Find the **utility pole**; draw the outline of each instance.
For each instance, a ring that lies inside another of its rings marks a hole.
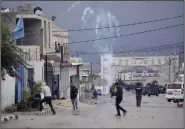
[[[179,50],[178,57],[178,74],[180,74],[180,66],[181,68],[180,60],[180,56],[181,52]]]
[[[63,49],[63,45],[60,46],[61,58],[61,63],[65,62],[64,61],[64,54]]]
[[[169,83],[171,83],[171,58],[169,56]]]
[[[90,74],[91,78],[91,88],[93,89],[94,88],[93,85],[93,81],[92,68],[92,62],[90,62],[91,72]]]
[[[91,74],[90,72],[91,78],[91,83],[93,83],[93,79],[92,72],[92,61],[90,64],[91,70]]]
[[[48,83],[47,84],[48,81],[48,73],[47,66],[48,68],[47,63],[47,53],[45,56],[45,80],[47,85]]]

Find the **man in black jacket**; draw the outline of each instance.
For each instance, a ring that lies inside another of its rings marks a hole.
[[[123,108],[120,106],[121,100],[122,102],[123,90],[122,88],[116,81],[115,86],[115,90],[114,91],[116,95],[116,102],[115,103],[117,111],[117,115],[115,116],[121,116],[120,111],[121,109],[123,111],[123,115],[126,115],[127,111]]]
[[[73,110],[78,109],[77,102],[78,89],[74,86],[71,86],[70,93],[70,98],[72,102],[73,108]]]
[[[136,103],[137,107],[140,107],[141,106],[142,92],[143,88],[142,90],[142,84],[140,83],[136,83],[135,89],[136,95]]]

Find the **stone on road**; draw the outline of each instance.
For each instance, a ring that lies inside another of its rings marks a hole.
[[[80,107],[80,115],[73,115],[72,109],[62,109],[58,111],[56,115],[36,116],[19,116],[19,119],[16,121],[12,121],[6,124],[3,124],[3,128],[183,128],[183,108],[176,108],[176,104],[167,102],[164,95],[160,95],[159,97],[151,96],[152,97],[143,96],[142,102],[142,108],[136,108],[135,103],[135,99],[134,95],[124,95],[122,104],[121,104],[124,108],[128,110],[128,114],[125,116],[117,117],[115,116],[116,112],[114,101],[114,98],[110,98],[110,96],[103,96],[98,99],[99,103],[94,106],[90,107]]]

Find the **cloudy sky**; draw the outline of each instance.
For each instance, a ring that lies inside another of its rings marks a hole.
[[[74,1],[57,1],[59,2],[45,1],[44,2],[38,1],[28,2],[18,1],[12,2],[14,1],[2,1],[2,7],[16,8],[19,5],[30,4],[34,7],[38,6],[42,8],[44,15],[49,17],[56,16],[56,20],[55,21],[57,25],[66,29],[73,30],[87,28],[93,28],[107,26],[114,26],[126,24],[130,24],[140,22],[149,21],[180,16],[184,14],[184,3],[179,1],[172,1],[170,2],[166,1],[162,2],[146,1],[141,2],[127,1],[104,2],[92,1],[86,1],[82,2]],[[69,49],[82,52],[91,52],[114,51],[118,52],[128,50],[139,48],[146,48],[150,46],[156,46],[176,43],[184,40],[183,34],[184,36],[183,26],[179,26],[168,29],[136,35],[128,36],[124,36],[120,38],[113,38],[106,40],[101,40],[93,42],[87,42],[79,44],[71,44]],[[183,18],[178,18],[169,20],[144,24],[130,26],[114,27],[106,29],[100,29],[98,30],[94,29],[87,31],[75,31],[69,33],[69,42],[85,40],[91,40],[99,38],[110,37],[118,36],[123,35],[155,29],[182,24],[184,23]],[[81,53],[80,56],[82,56],[85,62],[100,62],[100,58],[99,54],[85,54]],[[100,70],[98,65],[93,65],[94,71]],[[141,55],[145,52],[140,52]]]

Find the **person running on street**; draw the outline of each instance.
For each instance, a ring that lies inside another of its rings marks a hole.
[[[44,94],[44,98],[40,101],[40,110],[41,112],[43,108],[44,110],[43,105],[43,104],[45,101],[48,105],[49,104],[50,107],[52,112],[53,112],[53,116],[54,114],[55,116],[56,112],[53,108],[52,101],[52,96],[51,91],[49,86],[44,82],[42,85],[41,90],[42,88],[42,93]]]
[[[139,107],[141,106],[142,94],[142,84],[140,83],[136,83],[135,89],[136,95],[136,106]]]
[[[77,102],[78,89],[74,86],[71,86],[70,93],[70,98],[73,106],[73,110],[74,110],[78,109]]]
[[[127,114],[127,110],[126,110],[120,106],[120,104],[122,100],[123,94],[123,90],[121,86],[116,82],[115,84],[115,88],[114,91],[116,95],[116,102],[115,103],[117,112],[116,116],[121,116],[120,111],[121,109],[123,111],[123,115],[126,115]]]

